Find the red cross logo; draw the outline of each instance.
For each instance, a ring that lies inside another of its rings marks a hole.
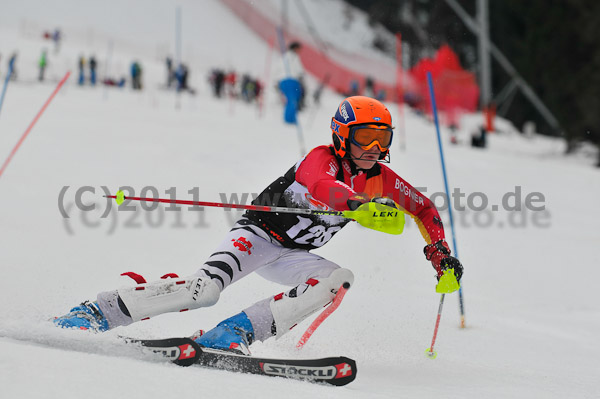
[[[338,372],[335,378],[339,378],[346,377],[352,375],[352,369],[350,365],[346,363],[336,365]]]
[[[181,355],[180,355],[179,359],[186,359],[193,358],[196,352],[196,351],[192,345],[188,344],[180,346],[179,347],[180,351]]]
[[[249,255],[251,255],[251,251],[250,250],[253,246],[252,244],[243,237],[239,237],[238,239],[232,239],[233,245],[235,247],[239,250],[243,252],[247,251]]]

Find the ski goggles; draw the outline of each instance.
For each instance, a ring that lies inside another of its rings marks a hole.
[[[391,144],[393,136],[393,129],[387,126],[375,125],[360,125],[351,127],[349,136],[351,143],[359,146],[364,150],[368,150],[377,144],[382,152],[388,150]]]

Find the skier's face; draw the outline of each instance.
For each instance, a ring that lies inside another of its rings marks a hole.
[[[372,168],[378,160],[381,153],[378,146],[374,146],[368,150],[364,150],[359,146],[351,144],[351,153],[352,159],[355,164],[359,169],[363,169],[367,170]]]

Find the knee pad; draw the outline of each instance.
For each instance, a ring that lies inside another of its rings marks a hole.
[[[333,271],[329,277],[320,279],[310,279],[305,283],[298,286],[287,292],[276,295],[270,302],[270,308],[274,319],[277,339],[287,332],[297,324],[332,301],[340,287],[345,283],[353,284],[353,273],[349,270],[344,268],[340,268]]]
[[[185,278],[174,278],[161,280],[118,289],[117,293],[129,312],[133,321],[143,320],[163,313],[183,311],[215,305],[220,297],[220,289],[212,279],[202,278],[195,276]]]

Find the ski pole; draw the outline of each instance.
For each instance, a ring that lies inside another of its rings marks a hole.
[[[437,317],[435,326],[432,340],[430,348],[426,349],[426,353],[430,358],[434,359],[437,357],[437,353],[434,351],[434,347],[440,322],[445,296],[445,294],[441,294],[440,302],[439,304]]]
[[[302,336],[296,346],[297,349],[302,349],[305,344],[316,330],[323,322],[326,318],[330,316],[339,306],[350,286],[349,282],[345,282],[339,289],[332,302],[311,324]]]
[[[28,127],[22,136],[9,155],[0,169],[0,178],[4,171],[19,148],[47,107],[66,81],[70,75],[70,71],[65,74],[65,75],[58,84],[57,86],[33,120]]]
[[[226,208],[275,213],[276,212],[315,215],[327,215],[340,216],[344,217],[343,211],[314,210],[302,208],[293,208],[273,206],[253,205],[221,203],[217,202],[196,201],[190,200],[169,199],[159,198],[149,198],[128,196],[124,196],[124,192],[120,191],[115,195],[109,195],[104,197],[115,199],[119,205],[126,200],[139,201],[154,202],[174,204],[185,205],[215,207]]]
[[[156,198],[131,197],[125,196],[123,191],[119,190],[116,195],[108,195],[104,197],[108,198],[115,199],[119,206],[126,200],[154,202],[186,205],[241,209],[253,211],[277,213],[288,213],[310,215],[326,215],[337,216],[356,221],[363,226],[374,230],[396,235],[402,234],[405,221],[404,212],[394,208],[381,204],[373,202],[364,203],[355,210],[351,211],[319,210],[304,208],[297,208],[261,205],[254,205],[234,204],[200,201]]]

